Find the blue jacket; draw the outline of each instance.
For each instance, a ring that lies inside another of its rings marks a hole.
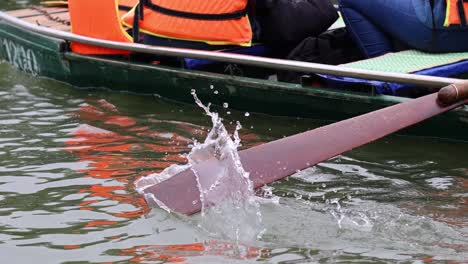
[[[448,27],[444,27],[444,23],[446,12],[446,0],[339,0],[340,9],[344,20],[351,35],[367,56],[370,57],[381,55],[393,50],[393,46],[392,42],[396,40],[408,47],[431,52],[464,52],[468,51],[468,26],[455,25]]]

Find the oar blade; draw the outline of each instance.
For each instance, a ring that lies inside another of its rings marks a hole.
[[[156,184],[144,190],[145,195],[152,195],[152,198],[157,202],[159,206],[165,209],[187,215],[190,215],[199,212],[201,209],[200,194],[196,177],[192,170],[188,169],[159,184]]]

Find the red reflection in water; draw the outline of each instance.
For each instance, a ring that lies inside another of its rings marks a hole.
[[[267,249],[263,249],[256,247],[244,247],[227,242],[215,241],[208,241],[203,243],[184,244],[176,245],[166,245],[138,246],[120,250],[119,256],[134,256],[128,261],[137,263],[144,262],[163,261],[173,263],[186,262],[188,257],[213,256],[220,256],[232,259],[250,259],[269,258],[271,252]]]
[[[99,226],[113,225],[119,223],[115,221],[91,221],[86,224],[86,227]]]
[[[79,193],[90,193],[88,197],[98,197],[117,201],[121,204],[132,204],[136,210],[111,214],[118,217],[133,218],[138,217],[150,211],[144,199],[133,191],[133,181],[137,178],[153,172],[158,172],[174,163],[185,162],[185,158],[180,154],[188,151],[188,144],[190,140],[173,132],[165,132],[151,131],[148,126],[139,126],[134,118],[119,115],[117,107],[104,100],[98,100],[95,105],[89,104],[83,105],[74,115],[85,123],[92,123],[97,125],[81,125],[72,132],[73,137],[67,141],[64,150],[72,153],[82,161],[90,163],[88,168],[80,171],[90,177],[101,179],[113,179],[126,185],[115,186],[103,186],[99,184],[92,185],[88,188],[81,189]],[[82,210],[94,210],[93,204],[98,202],[102,199],[87,200],[80,204]],[[165,153],[164,158],[147,158],[145,153]],[[118,130],[118,133],[111,130]]]
[[[63,248],[66,249],[77,249],[82,248],[78,245],[64,245]]]
[[[78,204],[81,210],[100,211],[97,203],[107,200],[116,201],[120,204],[128,204],[134,206],[133,210],[122,212],[108,213],[113,216],[129,219],[140,217],[150,211],[143,197],[133,190],[133,181],[140,177],[160,171],[174,163],[182,163],[187,161],[181,154],[189,151],[188,145],[193,141],[182,134],[195,135],[199,138],[204,138],[208,132],[207,128],[183,122],[158,120],[153,118],[146,120],[147,125],[140,125],[137,119],[119,114],[117,107],[104,100],[98,100],[82,106],[74,115],[84,123],[72,132],[72,137],[65,144],[64,150],[78,157],[80,161],[89,163],[88,168],[78,171],[89,177],[100,179],[112,179],[122,184],[112,186],[99,184],[94,184],[80,190],[79,193],[88,193],[87,198]],[[133,256],[131,262],[152,261],[181,262],[192,256],[217,255],[233,258],[239,258],[239,254],[234,252],[234,245],[223,242],[212,241],[205,243],[198,243],[182,245],[151,245],[137,246],[127,249],[120,249],[118,255]],[[85,222],[83,228],[110,227],[120,222],[103,219]],[[256,258],[267,252],[250,246],[242,258]],[[247,141],[247,145],[260,144],[260,139],[254,134],[243,134],[242,139]],[[80,245],[64,245],[63,249],[79,249]],[[158,131],[152,126],[165,127],[168,131]],[[107,239],[120,239],[119,235]]]

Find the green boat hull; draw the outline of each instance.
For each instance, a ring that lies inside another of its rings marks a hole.
[[[239,110],[285,116],[304,117],[334,121],[341,120],[405,101],[409,99],[392,96],[376,95],[315,87],[305,87],[301,85],[239,76],[190,70],[180,68],[149,64],[133,61],[128,58],[120,58],[85,56],[70,52],[66,41],[29,32],[3,21],[0,25],[0,57],[20,70],[39,76],[65,82],[77,87],[103,87],[114,90],[159,95],[166,98],[189,103],[195,103],[190,91],[194,88],[201,99],[219,105],[227,101],[232,108]],[[452,139],[468,141],[468,106],[463,107],[436,117],[404,130],[400,133],[422,136]]]

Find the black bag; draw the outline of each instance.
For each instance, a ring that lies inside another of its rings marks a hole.
[[[307,37],[294,48],[288,55],[286,59],[300,61],[336,65],[358,60],[363,58],[357,46],[355,46],[349,37],[345,28],[339,28],[333,30],[327,31],[316,37]],[[278,81],[298,83],[300,82],[301,76],[306,73],[287,71],[279,71],[277,74]]]
[[[296,45],[305,38],[311,36],[316,36],[328,29],[338,18],[338,14],[330,0],[256,0],[256,15],[262,29],[261,39],[265,44],[276,47],[288,47]]]

